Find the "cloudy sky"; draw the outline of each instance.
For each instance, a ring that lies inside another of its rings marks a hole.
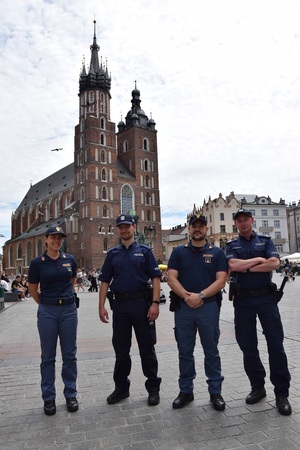
[[[10,236],[11,215],[25,195],[30,186],[71,162],[73,158],[74,127],[78,121],[78,81],[83,58],[89,64],[93,32],[93,19],[97,19],[97,38],[103,60],[107,62],[112,78],[111,119],[117,124],[131,107],[131,93],[136,79],[145,113],[155,119],[158,136],[161,207],[163,228],[185,223],[186,213],[209,197],[226,196],[232,191],[245,194],[269,195],[274,202],[284,198],[287,203],[299,200],[300,92],[300,0],[127,0],[99,1],[83,0],[2,0],[0,23],[0,81],[1,91],[0,114],[1,176],[0,231],[6,238],[0,238],[1,246]],[[62,152],[50,152],[56,147],[64,147]]]

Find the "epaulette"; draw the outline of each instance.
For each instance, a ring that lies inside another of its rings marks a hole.
[[[261,238],[271,239],[271,237],[267,235],[258,233],[256,233],[257,236]]]

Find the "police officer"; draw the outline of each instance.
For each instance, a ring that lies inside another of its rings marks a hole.
[[[225,409],[225,403],[221,393],[221,387],[224,378],[221,373],[221,363],[218,348],[219,334],[220,336],[219,324],[222,290],[225,285],[227,277],[227,264],[225,254],[223,250],[208,243],[206,239],[208,228],[205,216],[197,214],[190,217],[189,224],[190,243],[173,248],[168,265],[168,283],[172,290],[179,300],[178,305],[175,309],[175,333],[179,354],[179,385],[180,391],[178,396],[173,403],[173,408],[178,409],[183,407],[188,403],[194,400],[193,390],[194,386],[193,381],[196,376],[194,356],[194,350],[197,332],[198,332],[205,356],[204,363],[211,403],[216,410],[221,411]]]
[[[133,328],[137,339],[143,372],[146,378],[145,386],[148,393],[148,404],[152,406],[157,405],[160,400],[159,394],[161,378],[157,376],[158,364],[154,346],[156,342],[155,321],[159,315],[160,281],[161,274],[151,250],[148,246],[135,242],[134,237],[136,226],[135,222],[131,215],[124,214],[117,216],[116,225],[122,243],[109,251],[99,276],[101,282],[99,294],[99,315],[101,322],[109,323],[109,316],[105,304],[109,284],[114,296],[113,303],[113,336],[112,341],[116,356],[113,378],[115,383],[115,390],[107,398],[108,404],[114,404],[129,396],[131,363],[130,352]],[[152,280],[153,291],[147,288],[149,278]]]
[[[77,348],[76,344],[77,332],[77,311],[73,295],[77,266],[72,255],[61,252],[62,241],[66,236],[61,227],[50,227],[46,230],[45,241],[47,250],[40,256],[32,260],[29,269],[28,278],[30,294],[38,305],[38,328],[41,346],[41,383],[42,397],[44,401],[44,411],[46,415],[52,415],[56,413],[55,399],[56,395],[55,382],[55,365],[57,342],[59,336],[62,358],[62,378],[64,385],[64,394],[68,411],[73,412],[78,411],[78,403],[76,397],[77,363],[76,354]]]
[[[227,243],[226,253],[230,270],[235,273],[236,291],[234,298],[235,320],[235,328],[236,338],[244,357],[244,367],[251,384],[251,391],[246,398],[246,404],[254,404],[266,396],[265,383],[266,372],[259,355],[256,322],[258,315],[267,343],[270,368],[270,379],[274,386],[274,391],[276,398],[276,403],[279,413],[285,415],[290,415],[292,411],[291,406],[288,400],[290,383],[290,374],[288,368],[287,359],[283,345],[284,334],[280,315],[276,300],[270,289],[270,285],[272,277],[272,271],[278,269],[280,265],[280,258],[270,237],[253,232],[252,226],[254,221],[251,211],[241,208],[233,216],[234,222],[239,232],[239,237]]]

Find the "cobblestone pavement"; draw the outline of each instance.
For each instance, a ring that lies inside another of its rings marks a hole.
[[[44,415],[40,389],[40,375],[39,371],[40,351],[36,323],[37,306],[31,298],[23,302],[8,304],[0,314],[0,448],[5,450],[32,449],[90,450],[95,449],[135,450],[162,449],[171,450],[213,449],[284,450],[300,449],[300,315],[299,276],[292,282],[287,283],[284,297],[279,303],[285,330],[285,345],[292,377],[290,399],[294,413],[287,417],[280,415],[275,407],[273,388],[268,378],[266,383],[267,397],[255,405],[246,405],[245,398],[251,389],[243,369],[241,352],[235,342],[232,305],[225,293],[221,314],[221,336],[219,345],[225,379],[222,392],[226,403],[226,409],[222,412],[215,411],[210,404],[203,369],[203,355],[199,342],[196,349],[197,375],[195,382],[195,401],[181,410],[172,410],[172,402],[178,393],[178,358],[173,336],[173,315],[168,309],[168,301],[160,307],[161,313],[157,323],[159,371],[163,379],[161,387],[161,403],[157,406],[149,408],[136,343],[133,338],[131,388],[130,397],[115,405],[107,405],[106,398],[113,390],[112,374],[114,359],[111,343],[111,324],[102,324],[98,318],[97,293],[80,293],[81,303],[79,310],[78,349],[78,398],[80,405],[79,411],[72,414],[67,412],[63,395],[60,376],[61,358],[57,356],[57,414],[50,417]],[[268,372],[268,359],[264,337],[260,332],[259,345],[262,358]],[[282,277],[274,273],[274,281],[280,284]],[[162,286],[168,299],[169,288],[164,282]]]

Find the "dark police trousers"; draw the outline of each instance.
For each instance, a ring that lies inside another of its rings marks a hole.
[[[252,388],[264,387],[266,373],[259,355],[256,323],[258,315],[267,343],[269,356],[270,375],[270,379],[274,387],[275,396],[281,396],[288,397],[291,377],[288,368],[287,359],[283,345],[284,336],[282,323],[278,307],[276,302],[271,294],[265,294],[264,296],[248,298],[243,294],[239,294],[234,301],[235,313],[235,328],[236,338],[244,356],[244,367]]]
[[[130,384],[129,375],[131,371],[131,362],[130,351],[132,340],[132,328],[134,329],[139,349],[143,373],[147,379],[145,383],[146,390],[150,393],[154,393],[159,391],[161,380],[157,375],[158,369],[158,364],[154,346],[156,342],[156,337],[155,328],[149,324],[147,316],[149,308],[149,301],[143,298],[139,299],[123,299],[115,298],[113,306],[113,336],[112,341],[116,357],[113,377],[116,389],[120,392],[125,392],[129,390]]]

